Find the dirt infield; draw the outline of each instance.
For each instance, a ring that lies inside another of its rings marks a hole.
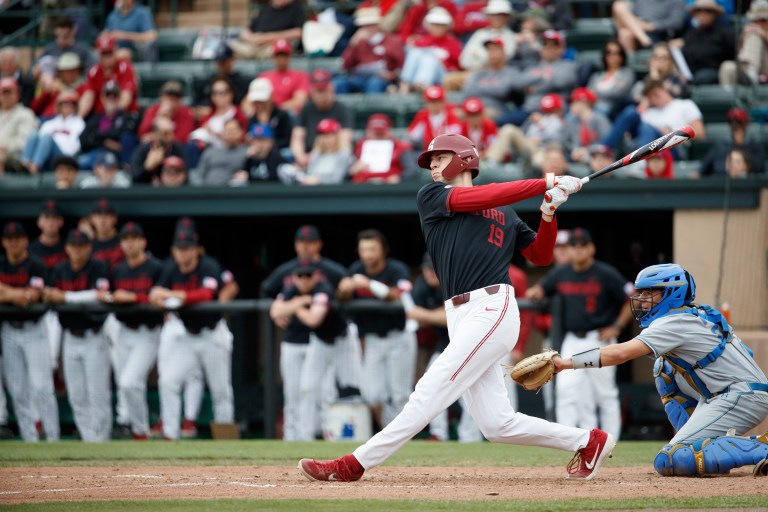
[[[544,500],[594,497],[598,489],[600,498],[686,497],[735,496],[757,493],[768,497],[768,487],[761,481],[758,485],[748,468],[737,469],[727,476],[707,479],[707,485],[692,485],[688,478],[662,478],[647,468],[627,467],[604,467],[594,481],[586,482],[564,479],[564,468],[432,467],[381,467],[368,472],[361,481],[352,484],[310,482],[293,467],[268,466],[244,467],[121,466],[117,467],[17,467],[0,469],[0,504],[55,501],[106,500],[246,498],[255,499],[363,499],[477,500],[518,499]]]

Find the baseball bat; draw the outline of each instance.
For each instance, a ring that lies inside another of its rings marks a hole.
[[[633,163],[644,160],[694,138],[696,134],[690,125],[685,125],[684,127],[664,135],[603,168],[581,179],[582,184],[586,184],[593,179]]]

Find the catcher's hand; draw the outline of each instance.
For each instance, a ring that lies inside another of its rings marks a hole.
[[[537,390],[553,378],[556,368],[552,357],[560,355],[557,351],[550,349],[538,354],[530,356],[520,361],[516,364],[512,366],[504,365],[509,371],[509,376],[527,390]]]

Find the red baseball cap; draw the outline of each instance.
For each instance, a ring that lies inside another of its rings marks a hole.
[[[445,99],[445,93],[443,87],[436,85],[434,85],[427,88],[424,93],[424,97],[425,101],[441,101]]]
[[[315,69],[310,75],[310,82],[313,87],[317,89],[325,89],[330,85],[332,77],[330,73],[323,69]]]
[[[727,113],[726,118],[727,122],[732,123],[736,123],[745,125],[749,123],[749,114],[745,110],[740,108],[735,107],[730,109]]]
[[[115,38],[107,34],[103,34],[97,38],[96,43],[96,49],[101,53],[106,53],[114,51],[117,45],[117,42]]]
[[[392,126],[392,122],[390,118],[385,114],[372,114],[368,119],[366,126],[367,131],[382,133],[388,131]]]
[[[464,100],[463,107],[464,113],[471,114],[477,114],[483,112],[484,106],[482,100],[476,97],[470,97]]]
[[[591,90],[585,87],[578,87],[571,92],[570,98],[570,102],[580,101],[584,101],[594,105],[597,101],[597,97],[595,93]]]
[[[274,55],[283,54],[291,54],[293,50],[292,44],[287,39],[281,38],[276,40],[275,40],[272,47]]]
[[[559,95],[555,94],[547,94],[541,98],[539,108],[544,113],[548,113],[552,112],[556,110],[562,110],[564,105],[563,99]]]
[[[484,42],[484,46],[486,46],[490,44],[493,44],[497,45],[503,49],[504,49],[505,46],[503,38],[499,37],[492,37]]]
[[[558,45],[565,46],[565,36],[561,32],[554,30],[550,29],[542,32],[541,39],[544,41],[556,41]]]
[[[186,170],[186,166],[184,162],[180,157],[176,156],[167,156],[163,161],[163,167],[171,167],[178,168],[182,170]]]
[[[4,78],[0,80],[0,91],[5,90],[18,90],[18,84],[16,80],[12,78]]]
[[[340,131],[341,127],[340,123],[336,120],[331,118],[325,118],[320,121],[317,126],[317,132],[321,134],[336,133]]]

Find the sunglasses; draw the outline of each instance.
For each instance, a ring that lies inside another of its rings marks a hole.
[[[296,278],[309,278],[313,276],[313,273],[301,272],[303,273],[297,273],[295,274]]]
[[[106,97],[119,97],[119,93],[115,92],[105,92],[104,95]]]

